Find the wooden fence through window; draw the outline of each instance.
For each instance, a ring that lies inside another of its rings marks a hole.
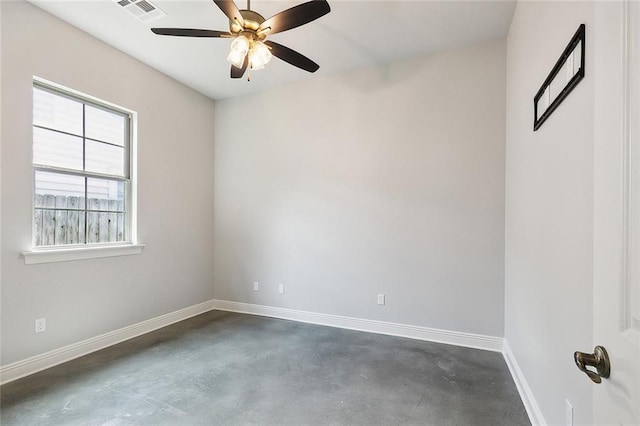
[[[124,241],[125,235],[125,220],[124,201],[93,198],[89,198],[87,207],[85,210],[85,197],[47,195],[36,194],[35,199],[34,219],[35,227],[35,246],[46,246]]]

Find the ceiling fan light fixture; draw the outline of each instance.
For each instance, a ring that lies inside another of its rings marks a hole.
[[[227,61],[237,68],[242,68],[245,57],[248,54],[250,46],[250,42],[248,38],[242,35],[238,36],[232,41],[230,51],[227,57]]]
[[[269,48],[265,44],[260,41],[253,42],[253,44],[251,49],[249,53],[249,57],[252,70],[259,70],[264,68],[267,63],[271,60],[272,56]]]
[[[265,40],[267,36],[293,29],[313,21],[332,11],[327,0],[310,0],[282,11],[265,20],[263,16],[251,9],[250,0],[247,0],[247,8],[242,10],[238,8],[233,0],[212,0],[229,20],[229,31],[186,28],[150,28],[153,33],[161,35],[189,37],[233,38],[227,59],[232,65],[230,71],[230,78],[235,79],[242,78],[248,69],[255,70],[263,69],[270,60],[274,56],[300,69],[313,73],[319,69],[319,65],[308,58],[292,49],[270,40]],[[112,0],[119,3],[126,2],[134,2],[138,0]],[[139,0],[141,2],[149,0]]]

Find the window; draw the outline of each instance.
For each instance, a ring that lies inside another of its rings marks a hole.
[[[34,179],[33,248],[76,248],[133,243],[134,187],[131,159],[133,155],[132,133],[134,113],[124,109],[40,80],[35,80],[33,87],[33,159]]]

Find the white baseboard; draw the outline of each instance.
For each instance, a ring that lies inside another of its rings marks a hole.
[[[0,367],[0,384],[4,384],[71,360],[105,348],[155,330],[214,309],[211,300],[198,304],[107,333],[79,342]]]
[[[506,339],[505,338],[504,343],[503,355],[517,388],[524,405],[529,418],[533,426],[546,426],[547,424],[538,405],[531,389],[528,384]]]
[[[415,339],[499,352],[503,352],[503,339],[499,337],[482,335],[372,320],[274,307],[222,300],[211,300],[82,341],[0,367],[0,384],[4,384],[130,339],[214,309],[272,317],[308,323]]]
[[[290,309],[222,300],[212,300],[214,309],[272,317],[307,323],[336,327],[346,329],[376,333],[409,338],[493,351],[502,352],[503,346],[503,339],[499,337],[482,335],[402,324],[357,318]]]

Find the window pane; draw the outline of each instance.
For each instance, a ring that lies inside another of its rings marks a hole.
[[[86,124],[86,137],[123,146],[125,145],[126,117],[122,115],[87,105],[85,110]]]
[[[78,135],[82,135],[82,122],[83,118],[82,103],[70,99],[42,89],[34,86],[33,91],[33,124],[66,132]]]
[[[85,165],[85,170],[90,172],[108,174],[120,176],[125,176],[125,148],[89,140],[86,140]]]
[[[35,173],[35,186],[36,200],[38,195],[45,196],[59,196],[57,195],[76,197],[85,197],[85,191],[84,184],[85,178],[83,177],[49,172],[37,171]],[[49,205],[41,205],[36,201],[36,207],[53,207]]]
[[[33,127],[33,163],[42,165],[59,167],[77,170],[82,170],[83,165],[82,162],[83,151],[82,144],[82,138],[44,129]]]
[[[114,210],[109,208],[109,201],[116,201],[121,208],[117,208],[116,211],[124,211],[125,189],[125,183],[120,181],[106,179],[88,178],[87,181],[87,195],[89,200],[103,200],[107,202],[103,203],[99,210]],[[91,205],[88,209],[94,209]]]
[[[124,213],[115,213],[118,212],[124,212],[125,206],[125,182],[103,179],[87,178],[88,207],[87,220],[87,243],[97,243],[125,241],[125,226]]]
[[[34,241],[36,246],[44,246],[78,244],[84,244],[85,222],[85,200],[84,177],[47,172],[35,171],[35,201],[34,218],[35,230]]]

